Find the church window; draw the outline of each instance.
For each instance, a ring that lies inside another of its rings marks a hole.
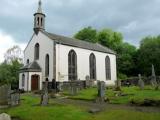
[[[110,80],[111,78],[111,71],[110,64],[110,60],[109,56],[106,56],[105,61],[106,74],[106,80]]]
[[[49,55],[47,53],[45,60],[45,75],[48,76],[49,76]]]
[[[37,23],[39,26],[39,16],[37,19]]]
[[[41,26],[43,26],[43,19],[41,17]]]
[[[92,79],[96,80],[96,58],[94,54],[92,53],[89,58],[90,67],[89,65],[90,69],[90,79]]]
[[[25,76],[26,75],[22,74],[22,87],[24,87],[25,83]]]
[[[27,64],[29,64],[29,59],[27,59]]]
[[[68,55],[68,79],[71,80],[76,80],[77,78],[77,56],[74,50],[71,50]]]
[[[35,60],[38,60],[39,58],[39,45],[40,44],[36,43],[35,48],[35,55],[34,56]]]

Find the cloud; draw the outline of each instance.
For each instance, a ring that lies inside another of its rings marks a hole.
[[[27,44],[21,43],[16,43],[12,36],[5,33],[0,30],[0,43],[1,41],[0,48],[0,63],[4,61],[4,54],[7,50],[15,45],[18,45],[23,51],[24,49],[26,45]]]
[[[121,1],[115,0],[42,0],[42,4],[43,10],[46,15],[46,29],[47,31],[68,36],[71,36],[78,31],[83,28],[88,26],[92,26],[99,30],[105,28],[110,28],[116,31],[122,32],[124,36],[124,40],[135,45],[138,45],[140,40],[144,37],[148,35],[158,35],[160,30],[160,9],[159,4],[160,6],[160,0],[125,0]],[[0,9],[1,7],[0,14],[0,28],[15,39],[16,42],[25,43],[29,41],[29,39],[33,32],[33,14],[37,11],[38,0],[1,0]]]

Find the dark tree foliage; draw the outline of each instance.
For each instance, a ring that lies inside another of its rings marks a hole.
[[[93,43],[97,42],[96,37],[97,33],[96,29],[93,29],[92,27],[89,27],[85,28],[81,30],[77,33],[74,35],[74,39],[75,38],[89,42],[93,42]]]
[[[19,77],[18,78],[19,74],[19,70],[21,66],[22,68],[22,64],[20,64],[17,60],[13,60],[11,64],[8,64],[4,62],[5,63],[0,64],[0,84],[13,84],[18,83]]]
[[[144,38],[141,42],[140,47],[137,54],[138,54],[137,60],[137,64],[139,69],[141,73],[141,74],[148,75],[146,76],[151,75],[151,65],[153,64],[155,66],[155,70],[158,76],[158,73],[160,73],[160,36],[154,37],[149,36],[149,37]]]

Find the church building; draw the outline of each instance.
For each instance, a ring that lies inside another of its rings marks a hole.
[[[42,84],[44,81],[53,82],[53,81],[61,83],[78,80],[83,81],[87,78],[96,82],[97,80],[104,81],[108,85],[114,85],[117,79],[116,62],[116,53],[112,50],[97,43],[92,43],[67,37],[61,35],[57,35],[46,31],[45,28],[45,15],[42,11],[41,4],[41,0],[39,2],[37,13],[34,14],[34,32],[24,51],[24,66],[20,69],[19,78],[19,89],[24,89],[25,91],[42,90]]]

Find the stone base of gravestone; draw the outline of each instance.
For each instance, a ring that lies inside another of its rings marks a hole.
[[[4,113],[0,114],[0,120],[11,120],[11,119],[10,115],[6,114],[7,113]]]

